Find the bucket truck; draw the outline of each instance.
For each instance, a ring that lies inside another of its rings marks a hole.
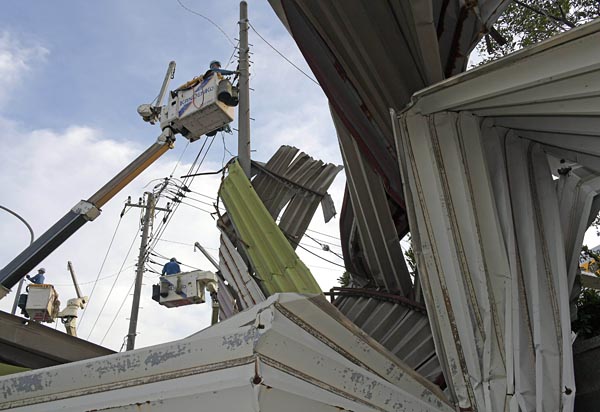
[[[170,62],[159,95],[153,103],[139,106],[138,112],[144,120],[153,124],[158,121],[162,130],[156,141],[145,151],[88,199],[79,202],[41,236],[0,271],[0,298],[4,297],[20,280],[74,233],[86,223],[98,217],[103,206],[123,188],[174,145],[176,135],[180,134],[191,141],[197,140],[204,134],[212,134],[232,121],[234,116],[231,97],[218,86],[224,79],[218,73],[208,72],[194,81],[192,86],[180,88],[170,93],[170,97],[166,105],[162,104],[175,71],[175,62]]]

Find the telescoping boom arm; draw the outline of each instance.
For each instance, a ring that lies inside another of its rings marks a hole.
[[[170,81],[173,77],[176,63],[172,61],[169,65],[157,99],[150,104],[144,104],[138,107],[138,113],[142,116],[143,120],[153,124],[159,121],[162,132],[157,141],[110,181],[87,200],[82,200],[63,217],[0,271],[0,299],[6,295],[13,286],[82,226],[88,221],[94,220],[100,213],[101,208],[125,186],[174,145],[175,134],[179,133],[192,142],[205,135],[213,136],[234,119],[233,105],[237,104],[226,90],[232,90],[231,84],[211,71],[207,72],[200,81],[187,88],[179,88],[171,93],[166,105],[161,107]]]
[[[64,216],[0,271],[0,298],[4,297],[12,287],[74,233],[87,222],[95,219],[100,213],[103,206],[123,188],[168,150],[172,147],[175,140],[173,132],[170,128],[166,128],[154,144],[145,151],[111,180],[89,198],[78,203]]]

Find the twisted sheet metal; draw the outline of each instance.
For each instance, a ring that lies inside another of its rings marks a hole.
[[[286,235],[295,249],[309,225],[318,206],[327,195],[327,190],[343,167],[330,163],[326,164],[320,160],[314,159],[307,154],[294,147],[284,145],[279,148],[265,166],[255,163],[259,171],[251,183],[273,218],[276,220],[284,206],[286,208],[279,221],[279,227]],[[326,222],[333,216],[326,216]]]
[[[366,333],[381,344],[399,359],[429,380],[439,385],[443,382],[442,372],[435,351],[434,343],[426,312],[425,307],[397,296],[368,289],[350,288],[334,288],[330,294],[335,297],[334,305],[349,319]]]
[[[396,135],[403,176],[408,185],[405,190],[416,255],[437,350],[449,386],[460,407],[495,412],[510,408],[525,412],[537,410],[573,411],[575,394],[569,301],[577,268],[573,258],[587,227],[598,209],[600,160],[600,22],[595,22],[417,93],[410,108],[400,115]]]
[[[219,251],[219,266],[221,272],[228,283],[237,293],[237,302],[233,302],[234,298],[232,294],[228,293],[223,299],[228,300],[227,306],[233,309],[236,303],[239,305],[241,310],[251,307],[265,300],[265,296],[253,277],[249,274],[247,265],[230,240],[224,233],[222,233]]]
[[[237,161],[228,166],[228,175],[223,181],[219,190],[219,195],[223,200],[234,228],[250,260],[263,291],[269,295],[280,292],[321,293],[321,289],[306,266],[298,257],[254,190]]]
[[[296,42],[329,100],[333,111],[357,145],[365,161],[380,177],[386,192],[390,199],[389,206],[400,239],[408,232],[399,167],[388,111],[390,107],[401,108],[405,106],[414,92],[464,70],[470,51],[508,4],[510,0],[480,0],[475,2],[459,0],[427,0],[385,1],[351,0],[345,1],[270,0],[271,5]],[[356,208],[350,208],[350,202],[346,202],[341,214],[344,227],[340,228],[345,261],[353,265],[346,268],[366,278],[378,277],[377,267],[370,272],[368,263],[363,262],[363,252],[357,239],[345,237],[350,235],[364,238],[363,234],[354,229]],[[369,193],[352,194],[368,199]],[[404,270],[396,267],[395,272]]]

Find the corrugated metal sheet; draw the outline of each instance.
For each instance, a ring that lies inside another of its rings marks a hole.
[[[224,233],[221,236],[221,242],[219,250],[219,264],[221,272],[231,287],[237,292],[238,298],[238,304],[242,310],[249,308],[265,300],[264,294],[258,286],[254,278],[248,272],[248,268],[246,263],[237,251],[232,243]]]
[[[321,289],[306,266],[298,257],[254,190],[251,184],[236,161],[228,167],[229,174],[224,180],[219,191],[239,239],[251,262],[262,289],[269,294],[281,292],[321,293]]]
[[[467,2],[460,0],[433,0],[379,1],[356,0],[344,1],[270,0],[272,7],[294,38],[330,102],[332,109],[361,151],[365,162],[380,176],[389,198],[390,213],[394,218],[398,237],[403,237],[408,230],[398,163],[388,112],[389,107],[403,108],[414,92],[465,69],[470,50],[509,3],[509,0],[480,0],[476,2]],[[359,209],[344,209],[342,213],[345,225],[341,230],[344,252],[346,261],[355,263],[350,269],[356,272],[370,266],[361,261],[362,254],[372,254],[359,248],[361,243],[367,237],[360,233],[362,241],[345,237],[360,234],[352,228],[356,225],[353,213]],[[363,191],[352,196],[362,198],[367,204],[369,193]],[[366,273],[367,277],[376,278],[380,276],[376,267],[374,273]],[[383,236],[378,232],[375,237]]]
[[[366,272],[372,276],[376,287],[384,287],[387,291],[399,293],[404,296],[412,295],[413,287],[409,272],[404,258],[394,221],[391,214],[382,180],[370,167],[365,161],[356,143],[350,136],[344,125],[340,121],[336,114],[332,112],[346,169],[346,177],[360,241]]]
[[[574,273],[573,255],[593,214],[597,212],[600,123],[600,22],[593,23],[415,94],[412,106],[400,116],[397,138],[399,156],[403,161],[403,176],[408,185],[405,192],[413,236],[413,241],[438,355],[447,372],[447,380],[461,408],[504,412],[509,404],[523,412],[538,410],[572,411],[575,397],[569,301]]]
[[[440,384],[443,380],[441,368],[435,352],[435,347],[425,308],[414,302],[401,301],[397,296],[366,289],[335,289],[331,291],[336,298],[333,303],[343,314],[366,333],[381,344],[393,354],[405,363],[430,381]]]
[[[232,316],[238,312],[237,301],[238,299],[235,298],[226,284],[219,278],[218,283],[218,288],[217,297],[219,301],[219,320],[222,321]]]
[[[286,207],[279,221],[279,227],[288,237],[294,248],[297,246],[309,225],[318,206],[326,195],[329,187],[342,167],[330,163],[326,164],[319,160],[314,159],[308,155],[291,146],[281,146],[265,166],[255,163],[259,170],[257,175],[251,183],[273,218],[277,218],[284,207]]]

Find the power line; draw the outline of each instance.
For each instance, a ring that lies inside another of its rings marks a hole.
[[[324,243],[322,243],[316,239],[305,233],[305,236],[312,240],[320,246],[322,250],[329,252],[333,254],[339,258],[343,260],[343,256],[340,255],[330,249],[328,244]]]
[[[118,275],[118,271],[117,273],[99,278],[95,281],[84,282],[82,283],[77,282],[80,286],[84,285],[88,285],[96,282],[97,281],[100,281],[112,278]],[[60,284],[53,283],[53,286],[73,286],[73,284],[72,283],[62,284],[58,283]],[[136,265],[130,265],[132,266],[125,267],[124,270],[128,270]]]
[[[306,77],[314,83],[320,87],[320,84],[313,78],[301,69],[270,43],[259,33],[258,32],[250,22],[249,26],[258,36],[260,38],[278,54],[286,61],[305,76]]]
[[[122,221],[122,215],[119,219],[105,255],[95,280],[91,291],[89,295],[89,300],[91,300],[101,273],[103,269],[108,256],[112,246],[117,233],[119,227]],[[88,305],[86,305],[83,310],[81,316],[79,320],[79,324],[81,324],[86,312]]]
[[[124,260],[114,281],[110,289],[106,299],[104,302],[102,307],[86,339],[88,341],[103,311],[104,310],[112,292],[123,270],[125,264],[127,260],[132,249],[139,232],[139,227],[132,241]]]
[[[173,170],[170,175],[171,178],[174,174],[174,173],[179,165],[190,143],[190,140],[185,139],[187,140],[187,142],[176,164]]]
[[[135,283],[135,279],[134,279],[123,300],[120,305],[118,310],[112,320],[108,328],[101,341],[100,342],[100,346],[103,343],[110,330],[123,307]]]
[[[191,9],[186,6],[179,0],[177,0],[177,2],[181,7],[189,12],[198,16],[208,21],[209,22],[219,30],[227,39],[231,44],[232,46],[236,47],[235,43],[233,41],[221,27],[211,19],[206,16]]]
[[[345,266],[339,264],[335,262],[329,260],[309,250],[302,245],[301,244],[297,244],[298,248],[299,247],[310,254],[315,256],[322,260],[334,265],[338,266],[344,269],[346,269]]]
[[[306,230],[315,233],[332,238],[337,240],[340,241],[341,239],[337,237],[324,233],[316,231],[317,230],[308,229]]]

